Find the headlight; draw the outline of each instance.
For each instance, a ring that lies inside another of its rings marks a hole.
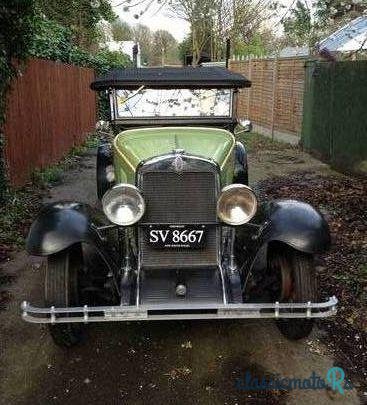
[[[123,226],[129,226],[139,221],[145,213],[145,203],[139,191],[135,186],[128,184],[119,184],[109,190],[103,195],[102,202],[103,210],[108,219],[115,224]]]
[[[257,200],[253,191],[247,186],[240,184],[233,184],[223,188],[217,203],[217,216],[224,222],[231,225],[241,225],[251,221],[257,210]]]

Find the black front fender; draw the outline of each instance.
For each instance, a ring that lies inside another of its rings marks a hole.
[[[310,205],[306,203],[294,200],[277,200],[268,204],[264,212],[267,225],[260,236],[262,242],[267,243],[274,241],[282,242],[300,251],[312,254],[325,252],[330,246],[330,233],[328,225],[322,214]]]
[[[72,202],[58,202],[47,205],[43,208],[32,225],[29,232],[26,244],[26,248],[29,254],[37,256],[46,256],[57,253],[76,243],[85,242],[94,245],[98,248],[103,243],[92,224],[91,211],[89,205]]]
[[[261,207],[254,223],[239,227],[236,234],[236,250],[239,258],[246,263],[246,268],[250,271],[261,271],[267,267],[267,260],[269,245],[273,242],[280,242],[302,252],[310,254],[317,254],[326,251],[330,246],[330,234],[328,225],[322,214],[308,204],[299,201],[291,200],[276,200]]]

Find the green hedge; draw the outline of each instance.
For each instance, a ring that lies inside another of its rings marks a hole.
[[[47,20],[38,16],[34,22],[34,29],[35,33],[30,44],[28,51],[29,55],[40,58],[55,60],[80,66],[94,68],[97,74],[103,73],[112,68],[126,66],[131,63],[129,57],[119,52],[111,52],[107,50],[100,50],[94,53],[89,52],[74,45],[72,41],[72,31],[68,28],[52,21]]]
[[[12,78],[16,76],[17,71],[12,62],[14,58],[21,60],[25,59],[28,55],[28,47],[33,37],[33,23],[35,15],[35,0],[8,0],[0,4],[0,100],[0,202],[5,201],[7,187],[6,174],[6,170],[4,158],[4,138],[2,128],[5,121],[6,95]]]

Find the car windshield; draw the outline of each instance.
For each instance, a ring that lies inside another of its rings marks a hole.
[[[231,117],[232,107],[232,89],[226,89],[147,89],[143,88],[136,91],[128,90],[116,90],[115,97],[115,110],[116,118],[146,118],[153,117],[174,118],[205,117]]]

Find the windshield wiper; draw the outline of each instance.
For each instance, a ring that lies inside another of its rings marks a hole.
[[[135,92],[123,100],[124,103],[126,103],[126,102],[134,97],[140,93],[145,87],[145,85],[142,85],[142,86],[138,88]]]

